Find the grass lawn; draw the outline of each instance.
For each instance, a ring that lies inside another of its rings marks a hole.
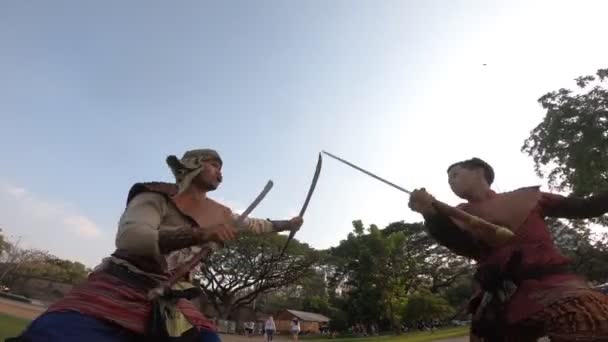
[[[25,327],[29,322],[29,320],[22,319],[9,316],[0,313],[0,341],[3,341],[7,338],[16,336],[23,331]]]
[[[383,336],[348,338],[343,338],[329,339],[328,337],[309,339],[300,339],[307,341],[319,341],[323,340],[336,341],[369,342],[373,341],[392,342],[419,342],[432,341],[440,339],[446,339],[463,336],[467,336],[469,331],[469,327],[459,327],[457,328],[441,329],[434,332],[435,333],[427,332],[422,332],[406,333],[400,336],[388,335]]]

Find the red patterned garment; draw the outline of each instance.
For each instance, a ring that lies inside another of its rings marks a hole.
[[[498,324],[511,333],[518,326],[532,326],[546,333],[556,332],[557,326],[539,318],[556,316],[562,308],[568,308],[564,315],[573,317],[578,313],[580,317],[589,316],[587,321],[576,323],[581,327],[593,327],[587,334],[608,337],[608,324],[594,324],[608,321],[608,296],[598,296],[583,278],[569,271],[570,260],[558,250],[546,222],[545,217],[570,218],[588,218],[600,216],[608,211],[608,192],[586,198],[565,197],[539,191],[536,186],[507,193],[491,193],[486,201],[478,203],[468,203],[458,206],[463,210],[493,223],[507,227],[514,232],[514,238],[507,244],[492,248],[473,238],[460,228],[461,223],[440,214],[424,218],[430,233],[442,244],[456,253],[478,261],[477,284],[478,288],[472,300],[473,314],[477,313],[478,325],[487,331],[498,330]],[[479,310],[482,299],[490,293],[498,294],[487,288],[499,289],[502,294],[509,292],[504,303],[490,307],[490,315]],[[594,300],[584,300],[585,306],[576,307],[568,304],[589,298]],[[504,280],[515,285],[511,290],[504,292]],[[561,331],[582,332],[567,326],[563,326]]]
[[[508,324],[514,324],[538,312],[548,305],[560,299],[580,295],[590,290],[584,278],[572,273],[567,273],[566,268],[570,262],[569,258],[565,257],[554,244],[546,224],[542,216],[542,208],[538,206],[532,210],[526,221],[517,229],[514,239],[507,245],[495,250],[480,261],[478,268],[482,269],[487,265],[499,265],[502,270],[506,270],[508,262],[514,253],[520,253],[521,261],[513,271],[511,275],[519,278],[517,290],[507,303],[505,317]],[[550,268],[557,269],[563,267],[564,271],[535,278],[534,269],[542,270]],[[524,272],[532,277],[524,276]]]
[[[152,310],[152,303],[147,299],[145,290],[132,287],[114,276],[100,272],[92,273],[84,283],[74,288],[63,298],[49,308],[47,312],[62,311],[75,311],[105,321],[112,322],[138,334],[145,334]],[[192,303],[185,299],[180,299],[177,304],[178,309],[182,312],[189,322],[200,330],[216,332],[216,327],[213,322],[205,318],[202,314]]]

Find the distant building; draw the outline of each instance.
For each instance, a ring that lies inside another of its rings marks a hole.
[[[291,327],[291,321],[296,317],[300,322],[301,334],[318,334],[327,330],[330,319],[322,314],[293,310],[283,310],[277,314],[274,318],[278,331],[290,333]]]

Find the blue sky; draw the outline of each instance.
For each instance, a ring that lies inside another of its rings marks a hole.
[[[319,150],[325,149],[366,167],[410,189],[423,186],[450,203],[458,203],[445,182],[445,166],[456,160],[478,155],[497,167],[497,190],[542,183],[534,174],[530,159],[518,151],[530,130],[541,120],[543,112],[535,100],[547,91],[573,85],[572,78],[606,67],[605,18],[607,7],[603,2],[520,1],[506,5],[477,1],[228,1],[216,2],[106,1],[102,2],[62,1],[5,1],[0,4],[0,151],[3,157],[0,172],[0,227],[13,236],[21,235],[25,245],[46,249],[58,256],[77,259],[91,266],[113,250],[115,228],[130,185],[136,181],[173,180],[164,160],[168,154],[181,155],[185,149],[208,147],[218,149],[225,161],[225,183],[213,196],[239,211],[252,200],[269,178],[276,186],[254,215],[281,219],[296,214],[306,194]],[[397,220],[415,221],[421,218],[407,209],[407,196],[326,158],[322,175],[298,238],[320,249],[335,245],[348,234],[354,218],[381,225]]]

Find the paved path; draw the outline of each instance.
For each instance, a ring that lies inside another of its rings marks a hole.
[[[11,300],[3,298],[0,298],[0,312],[5,314],[20,318],[28,319],[32,319],[36,317],[42,313],[46,308],[42,306],[25,303]]]

